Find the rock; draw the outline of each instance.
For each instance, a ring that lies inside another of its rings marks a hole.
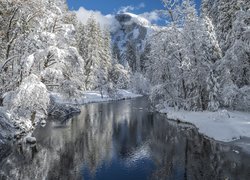
[[[31,144],[35,144],[36,142],[36,138],[34,137],[26,137],[26,143]]]
[[[128,63],[132,69],[132,64],[137,62],[128,62],[127,63],[126,57],[125,59],[124,53],[126,53],[127,46],[130,44],[133,44],[141,54],[140,59],[141,63],[139,64],[143,65],[146,58],[145,56],[148,51],[146,44],[146,41],[149,36],[155,31],[153,27],[147,22],[147,20],[139,16],[129,13],[120,13],[122,14],[117,14],[115,17],[119,25],[117,29],[113,32],[111,33],[112,35],[113,44],[114,50],[113,50],[115,54],[117,54],[118,61],[124,66]],[[141,66],[142,69],[146,67],[142,66]]]

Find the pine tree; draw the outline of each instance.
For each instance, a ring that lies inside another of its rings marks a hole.
[[[136,71],[136,65],[137,53],[136,55],[137,51],[135,46],[130,40],[129,43],[128,41],[126,45],[125,58],[126,62],[128,63],[133,73],[134,72]]]
[[[95,89],[97,85],[97,79],[96,72],[99,68],[100,62],[100,51],[99,44],[100,46],[102,42],[100,26],[97,24],[96,20],[92,17],[90,17],[87,23],[86,28],[86,40],[87,48],[85,60],[85,71],[86,81],[85,79],[86,88],[90,90],[91,89]]]

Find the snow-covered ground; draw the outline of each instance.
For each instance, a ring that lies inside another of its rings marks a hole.
[[[71,99],[65,99],[59,94],[55,93],[51,93],[51,94],[54,98],[56,102],[60,103],[64,103],[81,105],[89,103],[103,102],[110,101],[120,100],[125,99],[129,99],[143,96],[141,95],[132,93],[132,92],[126,90],[120,89],[119,89],[117,93],[116,97],[112,98],[107,95],[103,95],[103,97],[102,97],[100,92],[98,91],[85,91],[82,93],[82,97]]]
[[[199,130],[199,132],[205,135],[218,141],[228,142],[236,140],[245,137],[250,138],[250,112],[246,112],[232,111],[222,110],[215,112],[206,112],[208,111],[200,112],[179,111],[163,109],[158,112],[165,113],[169,119],[179,120],[184,122],[188,122],[194,124]]]

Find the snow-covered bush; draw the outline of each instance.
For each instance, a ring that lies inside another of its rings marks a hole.
[[[49,104],[50,98],[49,100],[49,95],[46,87],[42,82],[41,84],[40,78],[33,74],[31,74],[31,75],[24,79],[22,83],[19,88],[15,91],[15,95],[11,98],[12,102],[10,102],[11,107],[10,107],[12,112],[17,114],[19,116],[30,118],[31,114],[38,111],[44,113],[42,114],[47,114],[47,108]]]

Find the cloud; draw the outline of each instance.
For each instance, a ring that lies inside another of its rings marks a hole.
[[[146,4],[145,6],[145,3],[141,2],[143,3],[141,3],[137,6],[130,6],[132,5],[127,6],[123,6],[119,8],[118,13],[123,13],[130,12],[136,10],[142,9],[145,8]]]
[[[108,15],[104,15],[99,11],[88,10],[83,7],[81,7],[76,11],[74,11],[76,14],[78,21],[84,24],[86,24],[88,20],[91,16],[92,15],[101,26],[102,27],[107,27],[111,29],[112,32],[118,28],[118,23],[113,15],[109,14]]]
[[[135,7],[133,6],[124,6],[120,7],[120,9],[118,11],[118,13],[122,13],[134,11],[135,9]]]
[[[79,21],[84,24],[86,24],[89,18],[92,15],[101,26],[103,28],[109,28],[111,32],[115,32],[120,26],[119,22],[116,20],[115,15],[112,14],[104,15],[99,11],[88,10],[83,7],[81,7],[76,11],[74,11],[76,14],[78,21]],[[149,21],[152,24],[156,23],[162,20],[161,11],[160,10],[156,10],[149,12],[145,12],[137,16],[142,17]],[[117,12],[119,13],[126,12],[138,9],[139,8],[144,8],[145,6],[145,4],[144,3],[140,3],[137,7],[129,6],[123,7]]]
[[[157,10],[156,11],[146,12],[139,15],[139,16],[143,17],[152,23],[154,23],[160,20],[161,20],[160,14],[159,14]]]

